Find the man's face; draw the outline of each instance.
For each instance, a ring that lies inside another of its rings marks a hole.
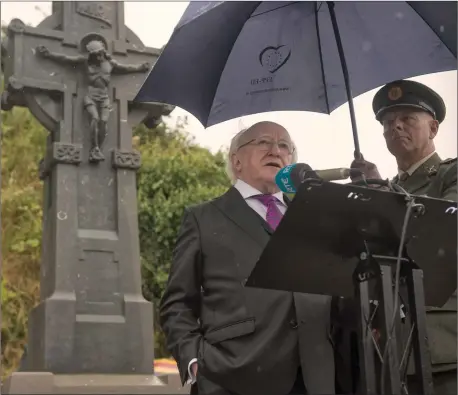
[[[243,135],[239,144],[239,148],[232,158],[232,163],[238,177],[258,189],[263,185],[271,185],[275,183],[275,177],[279,170],[292,163],[293,145],[288,132],[281,126],[271,122],[262,122],[255,125]]]
[[[91,53],[90,57],[90,61],[95,64],[100,64],[104,59],[104,52],[102,51],[99,51]]]
[[[103,61],[104,59],[104,55],[103,51],[100,51],[96,53],[96,58],[99,63]]]
[[[399,158],[412,156],[425,150],[437,133],[438,129],[438,123],[429,113],[406,107],[404,108],[398,108],[395,110],[386,112],[381,119],[383,127],[384,135],[388,149],[394,156]]]

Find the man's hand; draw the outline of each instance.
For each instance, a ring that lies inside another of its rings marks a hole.
[[[148,71],[150,68],[150,63],[146,62],[141,65],[141,70],[144,71]]]
[[[372,329],[372,333],[375,340],[377,342],[379,341],[381,336],[380,332],[376,329]]]
[[[41,45],[36,47],[37,54],[43,57],[49,57],[50,53],[49,49],[46,47]]]
[[[382,179],[375,164],[372,163],[365,160],[361,153],[360,158],[353,160],[350,167],[353,169],[357,169],[361,171],[365,175],[366,179]],[[362,176],[356,176],[356,175],[351,177],[353,182],[362,180]]]

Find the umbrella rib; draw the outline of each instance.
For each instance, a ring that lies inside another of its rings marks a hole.
[[[414,7],[411,3],[413,2],[406,2],[411,8],[432,31],[440,40],[442,43],[450,52],[456,59],[456,52],[455,52],[445,43],[433,28],[423,17]]]
[[[319,8],[317,8],[317,2],[315,2],[315,14],[316,30],[317,34],[318,46],[320,62],[321,73],[324,87],[324,92],[327,110],[328,113],[331,113],[330,109],[328,95],[327,89],[326,78],[324,70],[324,65],[322,53],[321,40],[320,32],[319,28],[318,15]],[[320,7],[321,9],[321,4]]]
[[[223,2],[220,2],[222,3],[214,7],[209,10],[202,12],[197,16],[178,26],[179,24],[178,22],[178,24],[173,31],[172,35],[171,39],[172,38],[174,33],[180,31],[183,27],[187,26],[193,22],[197,20],[204,15],[208,14],[222,5]],[[182,18],[185,13],[186,13],[186,9],[182,15]],[[188,6],[187,9],[189,6],[188,4]]]
[[[300,2],[297,1],[295,2],[290,2],[286,4],[273,9],[268,10],[258,14],[250,16],[250,18],[254,18],[271,12],[276,11],[283,8],[294,5],[295,4]]]
[[[213,93],[213,100],[210,104],[209,109],[207,112],[208,115],[205,118],[205,127],[207,127],[211,114],[211,110],[213,106],[214,102],[214,98],[217,91],[221,82],[221,79],[228,59],[230,55],[232,50],[228,52],[225,63],[224,65],[217,84]],[[248,2],[248,1],[245,3],[253,3],[253,8],[250,14],[250,18],[252,16],[251,15],[259,5],[261,3],[260,1],[254,2]],[[237,35],[237,38],[234,40],[232,48],[238,40],[243,29],[244,24],[243,24],[240,29],[240,30]]]

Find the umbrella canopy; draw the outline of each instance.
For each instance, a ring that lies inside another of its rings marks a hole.
[[[307,111],[329,114],[348,100],[348,94],[328,2],[191,2],[174,31],[172,36],[135,99],[141,102],[159,102],[179,106],[192,114],[206,127],[241,116],[270,111]],[[350,98],[361,94],[391,81],[431,73],[457,69],[457,2],[365,2],[335,2],[334,9],[351,84]]]

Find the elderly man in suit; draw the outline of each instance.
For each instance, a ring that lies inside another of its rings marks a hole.
[[[390,82],[378,91],[373,100],[373,108],[376,118],[382,125],[387,148],[397,161],[399,171],[392,181],[402,186],[409,193],[454,201],[457,201],[457,167],[456,158],[452,159],[442,160],[436,152],[434,142],[440,124],[445,118],[446,108],[442,98],[435,91],[420,83],[408,80]],[[439,395],[457,394],[457,302],[455,293],[442,308],[428,308],[426,317],[435,391]],[[361,159],[353,161],[352,167],[361,169],[368,179],[381,179],[374,163]],[[408,376],[409,393],[417,393],[418,384],[413,376]]]
[[[167,287],[160,306],[160,321],[167,338],[167,345],[177,362],[183,384],[189,380],[192,384],[191,393],[202,395],[276,395],[299,394],[334,394],[334,367],[333,350],[330,338],[330,297],[244,287],[245,282],[287,208],[288,202],[276,186],[274,179],[279,169],[295,161],[295,149],[287,130],[274,122],[260,122],[236,135],[232,141],[229,154],[229,165],[234,184],[225,194],[211,201],[185,210],[183,222],[177,241]]]

